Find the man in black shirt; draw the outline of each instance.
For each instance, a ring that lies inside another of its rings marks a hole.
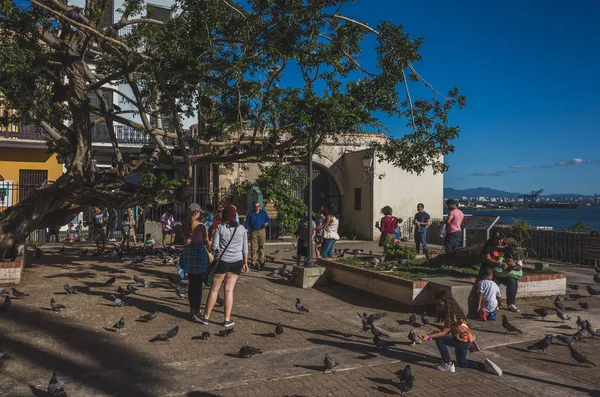
[[[414,217],[414,223],[415,227],[414,232],[414,237],[416,248],[417,254],[419,253],[421,244],[423,247],[423,253],[427,252],[426,251],[427,245],[427,229],[431,222],[430,215],[424,211],[424,204],[420,203],[417,206],[417,212]]]

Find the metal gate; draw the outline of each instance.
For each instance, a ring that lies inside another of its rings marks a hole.
[[[31,193],[41,186],[47,183],[48,177],[48,170],[19,170],[19,201],[25,200]]]
[[[338,217],[341,213],[341,195],[337,184],[327,170],[313,163],[312,181],[313,185],[313,206],[314,210],[318,210],[322,206],[330,208]],[[293,165],[292,171],[303,176],[300,182],[301,185],[295,193],[296,197],[301,197],[306,204],[308,201],[308,166],[304,164]]]

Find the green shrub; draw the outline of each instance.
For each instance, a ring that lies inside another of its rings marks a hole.
[[[385,244],[384,248],[385,258],[386,261],[405,259],[411,260],[416,258],[417,253],[415,248],[404,245],[397,244],[393,242],[390,242]]]

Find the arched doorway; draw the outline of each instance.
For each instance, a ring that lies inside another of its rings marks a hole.
[[[322,206],[326,206],[332,209],[338,217],[341,213],[341,205],[342,201],[340,191],[336,182],[327,170],[323,167],[317,164],[313,163],[312,184],[313,182],[313,209],[317,210]],[[305,177],[303,183],[296,194],[303,199],[306,204],[308,201],[308,164],[296,164],[292,166],[296,172]]]

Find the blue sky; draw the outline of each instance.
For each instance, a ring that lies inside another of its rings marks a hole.
[[[451,170],[445,174],[445,186],[459,189],[482,186],[517,192],[524,192],[542,188],[548,193],[600,193],[600,81],[597,74],[600,69],[600,1],[592,0],[507,0],[500,2],[465,0],[458,1],[428,0],[418,2],[377,0],[373,1],[358,0],[356,4],[343,8],[342,13],[373,24],[380,20],[403,24],[410,35],[423,37],[426,41],[422,47],[423,61],[416,65],[422,76],[443,92],[456,84],[468,98],[468,108],[454,114],[452,120],[462,128],[461,136],[455,141],[456,151],[446,158]],[[405,120],[386,120],[391,131],[399,134],[404,130]]]

